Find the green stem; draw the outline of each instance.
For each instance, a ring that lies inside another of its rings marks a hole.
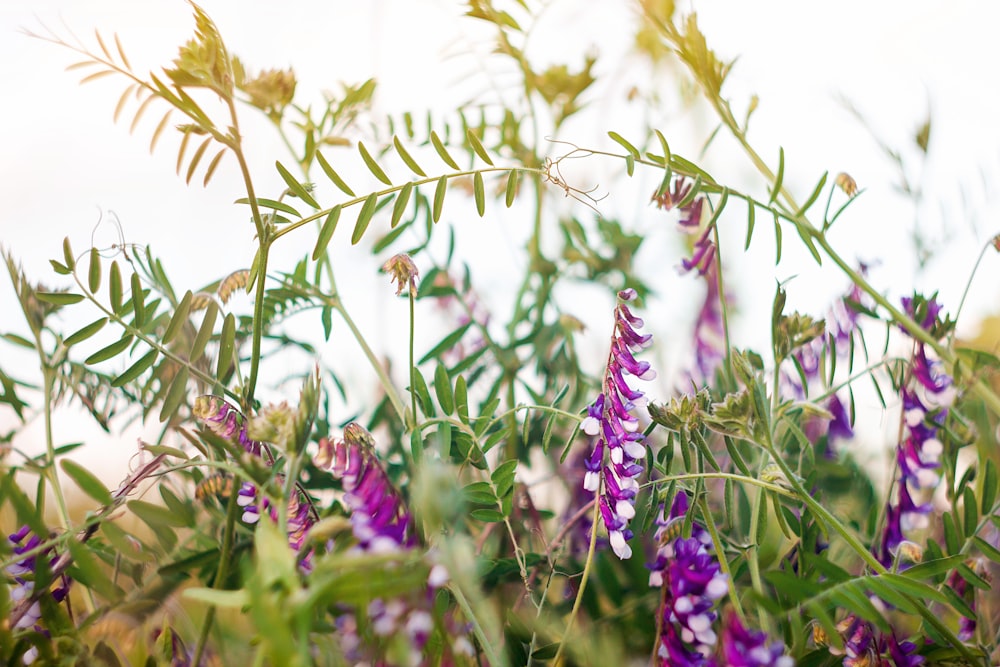
[[[747,560],[753,589],[764,600],[766,596],[760,571],[759,551],[760,547],[757,538],[759,527],[759,518],[761,510],[761,506],[764,501],[765,495],[763,491],[758,491],[754,499],[750,525],[751,544],[747,550]],[[762,629],[770,636],[774,636],[774,629],[771,625],[770,617],[766,614],[760,614],[759,619],[762,624]],[[735,595],[731,593],[731,598],[735,599]],[[705,523],[711,523],[707,518]],[[741,615],[741,621],[746,619]]]
[[[215,577],[212,587],[217,590],[223,589],[227,577],[231,560],[231,554],[234,541],[235,525],[239,508],[237,502],[238,494],[232,492],[227,504],[227,511],[222,543]],[[192,664],[196,666],[200,664],[216,614],[216,607],[213,605],[208,608],[196,645]]]
[[[729,597],[735,611],[742,622],[746,625],[746,617],[737,593],[736,586],[725,555],[722,541],[714,522],[707,502],[705,494],[700,494],[698,503],[705,525],[711,537],[714,546],[721,571],[727,576],[727,583],[729,590]]]
[[[561,667],[563,655],[567,640],[570,636],[574,624],[580,608],[589,578],[590,571],[593,565],[596,548],[597,531],[600,520],[600,505],[599,500],[595,500],[594,505],[590,540],[587,557],[579,586],[571,613],[568,620],[565,632],[553,661],[553,667]]]
[[[380,381],[390,402],[401,420],[405,422],[405,408],[403,403],[396,391],[390,378],[351,317],[337,298],[331,305],[340,315],[349,328]]]
[[[416,388],[415,378],[416,374],[415,349],[415,296],[412,282],[408,290],[409,312],[409,373],[411,405],[411,417],[414,423],[405,426],[416,428],[417,421]],[[442,452],[442,460],[446,460],[449,452]],[[401,414],[400,417],[404,424],[406,421],[405,416]]]

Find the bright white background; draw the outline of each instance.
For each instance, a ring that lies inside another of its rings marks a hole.
[[[872,281],[895,300],[912,289],[939,290],[947,308],[954,311],[980,246],[1000,229],[996,213],[1000,103],[997,73],[1000,6],[990,2],[837,2],[715,0],[695,4],[703,30],[722,58],[740,57],[724,90],[739,110],[755,92],[762,99],[751,126],[751,139],[772,165],[784,146],[789,184],[802,200],[822,173],[848,171],[866,192],[834,230],[833,241],[850,258],[879,262]],[[61,257],[61,239],[69,235],[78,253],[87,249],[100,210],[116,212],[129,243],[150,244],[180,289],[195,289],[250,260],[253,233],[245,208],[230,205],[242,192],[234,162],[227,158],[208,190],[174,175],[175,142],[163,141],[152,158],[147,149],[153,113],[129,136],[127,121],[114,126],[111,113],[123,84],[110,78],[80,87],[78,73],[62,71],[75,54],[19,33],[48,26],[64,37],[70,28],[94,49],[93,29],[119,34],[136,71],[160,70],[194,30],[189,6],[178,0],[5,0],[0,6],[0,195],[0,242],[20,260],[31,279],[64,286],[46,260]],[[203,7],[217,23],[229,47],[253,69],[294,66],[302,99],[318,99],[317,91],[375,76],[380,81],[374,115],[451,106],[498,83],[475,73],[494,72],[488,58],[490,31],[460,18],[462,4],[443,0],[289,1],[204,0]],[[594,96],[569,138],[582,145],[616,149],[604,133],[611,128],[628,137],[636,119],[616,104],[628,81],[648,86],[647,71],[627,54],[634,10],[628,2],[552,1],[533,35],[529,55],[543,62],[563,60],[577,67],[588,48],[607,59],[596,69],[621,83]],[[744,222],[735,213],[733,242],[723,247],[732,261],[730,283],[740,285],[739,344],[761,345],[775,280],[798,276],[789,286],[790,305],[820,315],[846,284],[834,271],[814,268],[786,238],[787,258],[775,271],[765,224],[749,257],[740,257]],[[649,323],[676,331],[681,342],[661,360],[674,370],[685,363],[690,327],[700,296],[695,280],[674,275],[682,248],[664,216],[645,205],[655,176],[613,192],[600,207],[651,236],[646,272],[662,289],[648,307]],[[446,210],[476,264],[481,291],[501,301],[512,262],[519,262],[524,229],[514,210],[480,222],[461,201]],[[931,159],[923,180],[928,194],[918,225],[933,244],[934,258],[923,271],[913,261],[914,208],[893,190],[897,175],[866,129],[845,110],[840,98],[852,101],[881,139],[917,166],[913,135],[928,113],[932,113]],[[366,257],[340,279],[347,299],[381,355],[403,347],[406,336],[388,310],[398,310],[375,260]],[[715,123],[707,109],[674,101],[651,115],[677,152],[694,158]],[[290,160],[264,123],[247,111],[243,117],[259,196],[276,196],[283,187],[271,164]],[[91,452],[112,478],[131,452],[135,439],[92,435],[77,419],[59,421],[57,441],[92,440]],[[730,142],[722,137],[705,158],[715,178],[763,193],[765,189]],[[980,316],[997,310],[998,258],[989,254],[974,283],[961,330],[972,333]],[[0,278],[0,331],[25,332],[20,312],[5,278]],[[284,269],[311,247],[314,237],[305,233],[277,250],[276,266]],[[0,361],[8,372],[34,381],[34,367],[0,342]],[[575,315],[598,328],[591,345],[596,352],[606,345],[601,313],[582,300]],[[582,184],[602,183],[619,165],[587,165],[574,174]],[[321,353],[332,366],[357,355],[335,337]],[[16,446],[32,451],[42,442],[38,420]],[[98,229],[95,245],[106,247],[118,239],[106,226]],[[0,431],[10,428],[12,416],[0,409]],[[264,400],[295,399],[290,395],[263,393]],[[665,98],[677,86],[664,78]],[[372,384],[362,367],[356,381]],[[322,184],[321,195],[337,196]]]

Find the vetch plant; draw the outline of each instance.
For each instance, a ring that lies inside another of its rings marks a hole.
[[[835,244],[835,227],[872,224],[863,193],[845,172],[800,192],[784,147],[770,160],[752,143],[748,125],[759,104],[723,96],[734,66],[719,59],[692,15],[651,0],[636,3],[633,54],[651,75],[627,100],[653,119],[661,92],[696,83],[719,126],[696,159],[670,150],[676,128],[638,127],[593,138],[585,133],[612,70],[597,54],[539,66],[528,44],[541,9],[528,2],[468,1],[464,19],[494,35],[488,64],[516,76],[517,86],[445,112],[420,108],[381,117],[372,105],[376,81],[348,84],[310,104],[292,69],[254,71],[231,51],[209,13],[193,4],[195,32],[170,65],[145,77],[131,67],[123,39],[98,32],[93,44],[46,31],[36,36],[72,51],[85,81],[119,82],[115,116],[149,132],[151,149],[175,148],[178,174],[215,192],[214,175],[229,168],[243,183],[231,236],[254,243],[214,249],[215,280],[196,285],[143,244],[83,249],[72,234],[52,253],[53,276],[26,276],[12,248],[2,250],[24,321],[4,321],[4,345],[33,356],[38,377],[0,367],[0,407],[20,421],[3,450],[0,496],[6,539],[0,542],[0,663],[78,665],[670,665],[759,666],[996,664],[1000,623],[993,577],[1000,562],[997,356],[962,344],[953,329],[963,308],[936,295],[896,293]],[[71,404],[115,434],[134,421],[152,431],[130,451],[132,471],[116,489],[75,460],[77,444],[58,442],[55,428]],[[782,249],[794,244],[845,297],[797,312]],[[501,277],[475,258],[473,216],[525,236]],[[392,325],[381,350],[355,296],[370,284],[385,297]],[[253,163],[246,114],[259,114],[287,151]],[[713,155],[711,142],[729,139],[761,178],[745,187]],[[867,412],[899,427],[880,458],[864,445],[871,427],[854,420]],[[738,252],[774,257],[776,269],[760,285],[738,271]],[[773,289],[771,317],[737,324],[732,311]],[[618,171],[595,189],[572,174],[575,163]],[[34,418],[44,424],[44,452],[30,456],[20,444]],[[293,238],[309,250],[287,265],[277,260]],[[746,329],[763,326],[769,343],[756,350]],[[641,191],[646,217],[622,193]],[[692,330],[677,330],[683,308],[691,311]],[[347,351],[350,368],[331,360],[331,350]],[[654,247],[649,239],[670,237],[679,247]],[[671,220],[684,234],[654,234]],[[356,265],[334,261],[334,251],[353,254]]]

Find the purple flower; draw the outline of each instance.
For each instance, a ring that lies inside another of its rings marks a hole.
[[[321,456],[332,463],[331,471],[334,476],[341,479],[344,491],[343,501],[351,513],[352,532],[358,541],[358,549],[365,552],[382,553],[412,548],[416,543],[412,517],[386,475],[373,449],[371,436],[359,424],[351,423],[344,430],[344,439],[333,441],[325,439],[320,443]]]
[[[655,538],[658,548],[654,561],[646,566],[650,569],[650,585],[663,587],[661,608],[659,612],[661,633],[657,653],[665,666],[701,667],[715,664],[710,658],[717,640],[713,627],[718,615],[715,609],[716,602],[728,593],[727,576],[723,573],[716,557],[707,550],[712,541],[706,530],[698,524],[692,524],[692,537],[683,539],[681,532],[688,504],[686,494],[681,492],[676,495],[668,516],[664,516],[662,508],[657,521],[658,528]]]
[[[791,667],[795,664],[792,658],[784,655],[785,647],[782,641],[768,642],[767,634],[761,631],[753,631],[746,628],[742,623],[738,615],[731,611],[726,614],[721,643],[722,664],[732,667]]]
[[[725,333],[722,309],[719,292],[718,267],[714,265],[704,275],[707,291],[696,322],[695,331],[695,359],[700,381],[709,382],[725,356]]]
[[[191,412],[208,428],[217,435],[241,447],[246,451],[256,456],[261,455],[261,443],[249,439],[247,432],[247,421],[242,413],[236,408],[223,399],[216,396],[204,395],[196,398]]]
[[[10,600],[17,607],[34,599],[30,606],[21,614],[13,624],[13,630],[32,630],[48,635],[48,631],[40,625],[42,615],[40,603],[37,599],[35,591],[35,578],[40,558],[47,561],[47,565],[51,568],[59,558],[48,548],[15,561],[5,568],[6,574],[13,578],[14,585],[10,589]],[[34,550],[41,544],[41,539],[26,525],[8,536],[8,542],[14,556],[18,557]],[[50,587],[49,593],[55,602],[62,602],[68,596],[71,580],[66,575],[60,575]],[[23,656],[24,665],[31,664],[39,657],[37,647],[31,647]]]
[[[595,438],[591,455],[585,462],[586,472],[583,485],[586,490],[600,494],[599,509],[613,552],[621,559],[630,558],[632,551],[627,542],[633,536],[627,525],[635,514],[634,503],[639,484],[636,478],[643,472],[642,461],[645,457],[644,436],[638,431],[639,421],[632,411],[646,402],[644,394],[627,383],[625,376],[631,375],[644,380],[654,379],[657,375],[648,362],[636,360],[633,353],[651,345],[651,334],[641,335],[635,330],[643,326],[643,321],[632,313],[625,303],[636,298],[636,290],[626,289],[618,293],[619,302],[615,311],[615,326],[602,386],[603,390],[588,409],[588,414],[581,424],[582,431]]]
[[[911,382],[901,390],[902,409],[905,434],[897,446],[896,459],[899,470],[895,504],[890,500],[886,512],[886,523],[878,553],[879,559],[887,566],[892,562],[899,544],[904,540],[907,532],[926,528],[931,507],[929,503],[920,504],[912,498],[914,493],[925,493],[937,486],[940,477],[938,471],[944,446],[937,436],[947,416],[948,410],[955,397],[952,379],[944,372],[939,362],[928,357],[925,344],[917,340],[909,371]],[[904,309],[930,333],[940,332],[938,317],[942,308],[933,297],[929,300],[916,297],[902,299]]]

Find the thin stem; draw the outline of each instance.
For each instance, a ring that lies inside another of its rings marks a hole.
[[[698,504],[702,514],[706,528],[710,534],[721,570],[727,577],[730,599],[735,611],[742,622],[746,624],[746,617],[737,593],[736,587],[724,551],[722,541],[711,515],[705,494],[700,494]]]
[[[213,585],[214,589],[220,590],[224,587],[228,572],[234,540],[235,525],[239,508],[237,502],[238,494],[232,492],[227,504],[227,511],[222,543],[219,556],[219,560]],[[193,663],[196,667],[200,665],[201,661],[216,613],[216,607],[213,605],[208,608],[195,649]]]
[[[337,298],[331,305],[340,315],[349,328],[380,381],[390,402],[397,413],[401,421],[405,421],[405,408],[403,403],[396,391],[390,378],[351,317]]]
[[[416,384],[415,380],[416,374],[415,349],[415,296],[412,282],[408,291],[409,313],[409,343],[408,347],[409,357],[409,374],[410,388],[412,425],[406,425],[416,428],[417,418],[416,392],[415,390]],[[448,452],[442,452],[442,459],[444,460],[448,457]],[[400,414],[400,418],[405,424],[406,420],[404,415]]]
[[[593,565],[596,548],[597,531],[600,518],[600,512],[599,491],[596,495],[593,509],[591,533],[587,556],[579,587],[577,591],[573,606],[563,637],[553,661],[553,667],[558,667],[562,665],[564,649],[581,606],[584,594],[589,577],[590,571]]]

